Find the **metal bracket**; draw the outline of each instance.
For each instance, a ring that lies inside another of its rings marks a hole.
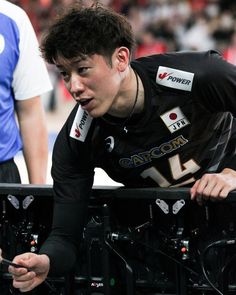
[[[25,198],[22,203],[23,209],[27,209],[29,206],[34,200],[34,196],[32,195],[30,195],[26,197]]]
[[[177,201],[173,204],[172,209],[173,214],[177,214],[180,210],[185,204],[185,201],[182,199]]]
[[[166,214],[170,213],[169,212],[169,207],[167,203],[163,200],[159,199],[156,199],[155,203],[156,203],[159,208]]]
[[[19,201],[16,197],[12,195],[8,195],[7,198],[11,204],[12,204],[15,209],[19,209]]]

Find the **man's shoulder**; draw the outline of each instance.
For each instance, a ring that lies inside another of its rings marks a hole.
[[[183,65],[185,66],[195,62],[197,63],[213,57],[220,57],[220,53],[214,50],[209,50],[207,51],[183,51],[169,52],[147,56],[142,57],[132,61],[132,63],[146,65],[148,66],[153,65],[159,65],[163,64],[180,66]]]
[[[169,52],[162,54],[153,55],[140,58],[132,61],[131,66],[138,70],[138,72],[143,73],[151,79],[156,79],[157,75],[158,74],[162,82],[167,79],[171,80],[172,74],[176,74],[175,78],[179,76],[186,78],[187,77],[189,81],[189,76],[194,75],[195,79],[201,78],[205,79],[206,76],[210,77],[212,72],[216,74],[219,70],[220,71],[225,64],[222,57],[218,52],[213,50],[207,51],[189,51]],[[187,80],[176,80],[175,83],[185,83]]]

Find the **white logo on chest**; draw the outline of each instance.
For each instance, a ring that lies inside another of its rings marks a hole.
[[[93,118],[85,111],[79,106],[74,120],[72,125],[70,133],[70,137],[71,137],[77,140],[84,142],[86,138],[88,132]]]

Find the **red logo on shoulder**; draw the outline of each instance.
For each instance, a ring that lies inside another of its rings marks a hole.
[[[162,73],[160,73],[159,76],[160,79],[162,80],[171,75],[173,73],[169,73],[169,74],[166,72]]]
[[[78,126],[77,125],[76,123],[75,134],[75,136],[79,138],[81,134]]]

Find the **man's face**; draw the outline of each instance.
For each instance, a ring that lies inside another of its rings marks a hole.
[[[79,58],[70,60],[61,57],[57,57],[56,64],[64,80],[65,85],[68,90],[76,101],[81,104],[82,109],[86,110],[92,117],[98,117],[102,116],[106,113],[112,113],[112,111],[116,106],[116,98],[119,94],[122,78],[117,66],[118,64],[114,53],[110,63],[103,56],[96,54],[88,56],[84,59]]]

